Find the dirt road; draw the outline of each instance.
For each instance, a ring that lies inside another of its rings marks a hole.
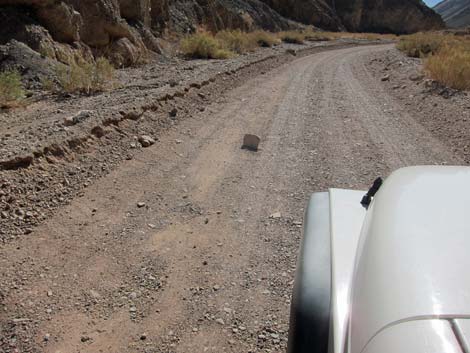
[[[301,230],[303,209],[309,194],[329,187],[366,188],[377,175],[385,175],[398,167],[415,164],[457,164],[461,162],[444,142],[437,140],[409,114],[400,103],[389,96],[380,81],[369,74],[367,55],[387,50],[391,46],[372,46],[335,50],[308,56],[252,79],[223,96],[203,112],[173,128],[158,142],[92,185],[78,198],[27,236],[0,249],[1,280],[2,284],[0,321],[3,351],[33,352],[285,352],[287,336],[289,303]],[[258,134],[262,139],[261,149],[257,153],[239,149],[244,132]]]

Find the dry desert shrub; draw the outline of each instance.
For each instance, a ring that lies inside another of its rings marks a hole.
[[[100,57],[94,62],[85,61],[73,62],[68,66],[59,66],[57,70],[57,77],[59,85],[59,89],[69,93],[82,93],[89,94],[106,90],[112,86],[115,74],[115,68],[106,58]]]
[[[0,72],[0,107],[8,107],[15,106],[25,98],[25,92],[21,81],[21,77],[20,73],[16,70],[10,70],[8,71]]]
[[[212,34],[205,32],[199,32],[190,35],[182,39],[180,43],[180,48],[182,52],[186,57],[196,59],[226,59],[231,57],[235,54],[229,50],[225,49],[221,44]]]
[[[433,79],[448,87],[461,90],[470,90],[470,43],[454,43],[452,44],[445,44],[433,55],[426,60],[424,65],[426,71],[432,79]]]
[[[282,31],[284,32],[279,32],[278,35],[281,40],[286,43],[297,44],[304,44],[305,40],[306,40],[305,35],[303,32],[299,31]]]
[[[419,58],[423,58],[436,53],[443,44],[447,41],[452,41],[454,40],[453,36],[444,35],[440,33],[432,32],[428,32],[424,33],[418,33],[401,37],[399,42],[396,47],[407,55],[407,56]]]
[[[274,45],[280,44],[280,40],[277,35],[270,32],[260,30],[252,32],[244,32],[240,30],[224,30],[214,34],[204,31],[200,31],[183,38],[180,43],[180,49],[186,57],[196,59],[225,59],[230,58],[238,54],[243,54],[254,50],[259,47],[270,47]]]
[[[260,30],[249,33],[251,40],[255,42],[258,46],[263,47],[271,47],[277,45],[281,43],[281,41],[276,35],[276,34],[270,32]]]
[[[459,36],[449,33],[431,32],[419,33],[403,37],[396,46],[407,55],[413,57],[424,58],[424,68],[429,77],[438,82],[448,87],[461,90],[470,90],[470,36]]]
[[[218,32],[215,36],[215,38],[219,43],[222,47],[229,51],[241,54],[252,51],[258,47],[258,45],[251,36],[250,33],[243,32],[240,30],[235,30],[231,31],[226,30]]]

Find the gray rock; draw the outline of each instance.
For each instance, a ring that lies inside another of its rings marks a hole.
[[[390,75],[386,75],[382,77],[381,80],[382,81],[390,81]]]
[[[64,120],[64,125],[67,126],[72,126],[82,122],[91,117],[93,113],[93,111],[85,110],[81,110],[83,111],[80,111],[76,114],[75,115],[70,117],[66,117]]]
[[[258,147],[261,140],[258,136],[250,134],[246,134],[243,139],[242,149],[247,149],[253,151],[258,151]]]
[[[420,74],[413,74],[409,76],[409,79],[412,81],[421,81],[424,77],[424,75]]]
[[[155,140],[151,137],[146,135],[143,135],[138,138],[139,143],[145,148],[146,147],[148,147],[154,144],[155,144]]]

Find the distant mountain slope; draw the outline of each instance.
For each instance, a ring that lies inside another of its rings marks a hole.
[[[444,0],[435,6],[434,10],[441,15],[444,20],[449,27],[457,28],[462,27],[470,26],[470,0]]]

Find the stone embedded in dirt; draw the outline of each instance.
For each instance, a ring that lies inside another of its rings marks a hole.
[[[91,291],[90,289],[90,294],[92,298],[97,299],[100,297],[100,294],[96,291],[92,289]]]
[[[173,118],[177,116],[178,110],[177,108],[173,108],[169,113],[169,116]]]
[[[103,137],[106,133],[106,131],[103,127],[98,125],[99,126],[95,126],[91,131],[91,132],[95,137],[99,138]]]
[[[146,147],[148,147],[154,144],[155,144],[155,140],[151,137],[146,135],[143,135],[138,138],[139,143],[145,148]]]
[[[91,117],[93,113],[93,111],[87,110],[82,110],[73,116],[64,118],[64,125],[67,126],[72,126],[80,123]]]
[[[258,147],[261,140],[258,136],[250,134],[246,134],[243,139],[242,149],[247,149],[253,151],[258,151]]]
[[[389,81],[390,79],[390,75],[386,75],[382,77],[381,80],[382,81]]]
[[[409,76],[409,79],[412,81],[421,81],[424,77],[424,75],[420,74],[413,74]]]
[[[138,202],[137,205],[138,208],[141,208],[146,206],[147,205],[143,202]]]
[[[272,219],[278,219],[282,217],[281,212],[276,212],[270,215],[271,220]]]
[[[297,50],[293,49],[287,49],[286,52],[287,53],[294,56],[297,56]]]
[[[225,323],[223,319],[219,318],[215,320],[218,324],[223,325],[225,325]]]

